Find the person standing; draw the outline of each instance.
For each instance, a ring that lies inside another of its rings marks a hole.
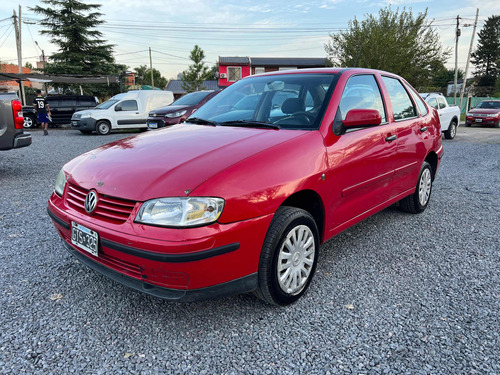
[[[37,112],[38,121],[42,126],[44,133],[44,135],[48,135],[47,127],[50,120],[49,117],[51,114],[50,108],[47,101],[45,97],[42,96],[42,92],[39,89],[35,91],[37,95],[33,101],[33,105]]]

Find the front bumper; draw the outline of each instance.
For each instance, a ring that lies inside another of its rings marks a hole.
[[[220,297],[228,295],[248,292],[257,289],[257,274],[260,252],[272,215],[227,225],[216,224],[200,228],[180,229],[150,227],[130,221],[120,225],[107,225],[65,207],[63,200],[54,193],[49,200],[48,212],[66,247],[70,252],[86,265],[112,279],[137,290],[165,299],[185,302]],[[99,234],[99,252],[97,258],[71,243],[71,226],[73,221],[83,225]],[[135,233],[130,227],[135,225]]]
[[[498,126],[500,123],[500,119],[498,118],[492,117],[494,118],[488,117],[466,117],[466,125],[489,125]]]
[[[71,124],[71,125],[74,129],[88,131],[95,131],[96,129],[96,124],[97,120],[92,118],[74,119],[72,117]]]
[[[178,124],[182,122],[185,118],[184,116],[175,118],[159,117],[149,117],[147,120],[147,125],[149,129],[155,129],[164,127]]]

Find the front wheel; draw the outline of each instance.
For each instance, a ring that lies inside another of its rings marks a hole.
[[[411,213],[415,214],[423,212],[426,208],[429,202],[432,190],[432,170],[430,164],[424,160],[417,182],[416,191],[411,195],[404,198],[400,201],[400,206],[402,210]]]
[[[107,121],[101,120],[102,121],[98,121],[96,125],[96,129],[97,133],[101,135],[105,135],[109,134],[111,130],[111,126]]]
[[[265,239],[260,258],[258,276],[258,287],[255,293],[259,298],[273,305],[287,305],[296,301],[305,293],[313,277],[316,268],[319,250],[319,233],[314,219],[307,211],[292,207],[279,207],[271,223]]]
[[[444,133],[445,138],[448,139],[454,139],[456,134],[457,128],[457,122],[454,120],[452,120],[448,129]]]

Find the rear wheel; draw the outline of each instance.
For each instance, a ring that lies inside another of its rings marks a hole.
[[[305,293],[313,277],[317,263],[319,246],[319,233],[314,219],[306,210],[290,207],[280,207],[273,218],[262,249],[259,265],[258,278],[258,288],[255,294],[264,301],[276,305],[287,305],[296,301]]]
[[[24,125],[23,123],[24,128],[32,128],[37,126],[38,125],[37,120],[35,117],[35,116],[30,115],[26,115],[25,117],[24,115]]]
[[[400,201],[401,209],[407,212],[416,214],[423,212],[426,208],[430,199],[431,194],[432,190],[432,170],[430,164],[424,160],[419,176],[417,183],[416,190],[412,195],[406,197]]]
[[[457,124],[456,120],[452,120],[448,129],[444,133],[445,138],[448,139],[454,139],[454,138],[456,134]]]
[[[102,135],[106,135],[110,133],[111,127],[109,123],[107,121],[101,120],[102,121],[98,121],[96,125],[96,130],[98,134]]]

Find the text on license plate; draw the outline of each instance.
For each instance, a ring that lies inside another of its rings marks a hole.
[[[158,124],[154,122],[148,122],[148,127],[152,129],[154,129],[158,128]]]
[[[98,255],[98,233],[78,223],[72,222],[72,236],[71,240],[73,244],[93,255],[97,257]]]
[[[483,121],[482,119],[477,119],[474,121],[479,123]]]

